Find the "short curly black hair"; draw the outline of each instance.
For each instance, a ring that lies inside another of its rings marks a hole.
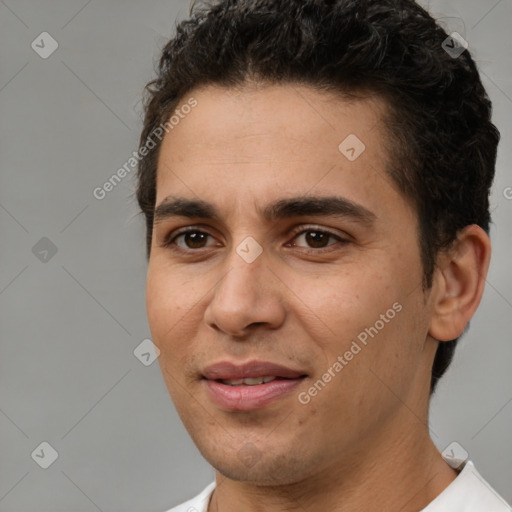
[[[467,49],[457,56],[446,50],[456,44],[427,12],[412,0],[221,0],[192,5],[189,18],[177,24],[176,34],[163,49],[155,79],[146,85],[145,115],[139,151],[158,127],[167,122],[182,99],[196,87],[213,84],[233,88],[252,81],[268,84],[294,83],[312,86],[320,91],[333,92],[350,97],[362,97],[370,92],[384,99],[389,108],[386,122],[387,136],[393,141],[387,172],[417,211],[419,224],[419,245],[424,269],[423,288],[430,289],[437,255],[454,241],[459,230],[468,225],[477,224],[489,233],[489,195],[494,176],[499,132],[491,121],[492,105],[480,79],[475,63]],[[137,198],[146,220],[148,258],[150,254],[156,193],[156,169],[161,140],[139,160]],[[451,362],[457,339],[439,344],[432,369],[431,392]]]

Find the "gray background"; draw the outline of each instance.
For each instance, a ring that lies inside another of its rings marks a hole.
[[[134,201],[134,171],[101,201],[91,195],[136,151],[141,125],[139,100],[143,86],[152,77],[159,50],[173,33],[175,19],[187,16],[189,1],[0,0],[0,138],[1,142],[0,215],[1,250],[0,293],[0,511],[162,511],[195,494],[213,478],[213,471],[201,458],[178,419],[169,398],[157,362],[145,367],[132,352],[149,334],[145,312],[144,286],[145,282],[144,226]],[[466,38],[494,105],[494,120],[502,134],[492,203],[495,224],[492,233],[494,253],[484,299],[432,404],[431,424],[435,442],[441,450],[455,440],[468,451],[481,473],[507,500],[512,502],[512,380],[511,376],[512,278],[510,269],[512,200],[507,200],[504,191],[511,186],[512,64],[512,0],[488,1],[455,0],[422,2],[450,31],[455,30]],[[48,469],[42,469],[30,455],[44,440],[54,447],[59,457]],[[43,60],[30,45],[45,30],[59,43],[55,53]]]

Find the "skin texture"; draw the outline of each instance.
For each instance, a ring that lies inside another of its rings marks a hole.
[[[258,86],[253,84],[236,90],[210,86],[190,92],[199,104],[164,139],[158,162],[156,206],[170,195],[207,201],[218,207],[220,219],[169,217],[155,223],[147,277],[147,312],[153,340],[161,351],[159,362],[168,390],[183,422],[201,453],[216,469],[217,485],[208,510],[282,511],[319,510],[323,507],[345,512],[371,510],[412,512],[422,509],[457,476],[443,460],[429,437],[428,412],[430,374],[437,343],[460,335],[480,300],[490,255],[488,236],[477,226],[466,227],[451,251],[440,255],[431,290],[424,292],[415,209],[386,175],[387,141],[382,121],[386,105],[376,97],[351,102],[301,85]],[[299,388],[262,409],[246,412],[225,411],[210,400],[200,375],[207,365],[224,360],[242,363],[257,358],[295,368],[308,375]],[[374,222],[365,224],[348,217],[306,215],[267,222],[260,213],[268,203],[298,195],[341,196],[373,212]],[[356,336],[381,318],[397,302],[402,308],[306,405],[299,402],[297,394],[308,390],[350,347]],[[367,147],[355,161],[349,161],[337,147],[350,134],[355,134]],[[237,246],[250,235],[264,248],[262,254],[249,264],[236,253]],[[167,248],[162,244],[179,229],[190,225],[209,235],[198,245],[183,235]],[[334,235],[315,245],[307,234],[325,229]]]

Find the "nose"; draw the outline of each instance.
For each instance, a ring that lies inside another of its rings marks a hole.
[[[228,269],[223,277],[217,284],[214,290],[212,298],[205,311],[204,318],[207,325],[215,330],[236,338],[244,338],[257,325],[264,326],[270,329],[276,329],[284,322],[285,316],[284,303],[282,299],[283,285],[275,276],[269,267],[264,252],[254,261],[248,263],[233,250],[228,262]]]

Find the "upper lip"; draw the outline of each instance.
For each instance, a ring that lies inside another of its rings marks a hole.
[[[228,361],[221,361],[207,366],[203,371],[203,377],[210,380],[223,380],[232,379],[251,378],[269,376],[288,378],[298,378],[306,375],[303,371],[296,370],[274,363],[266,361],[254,360],[239,364]]]

